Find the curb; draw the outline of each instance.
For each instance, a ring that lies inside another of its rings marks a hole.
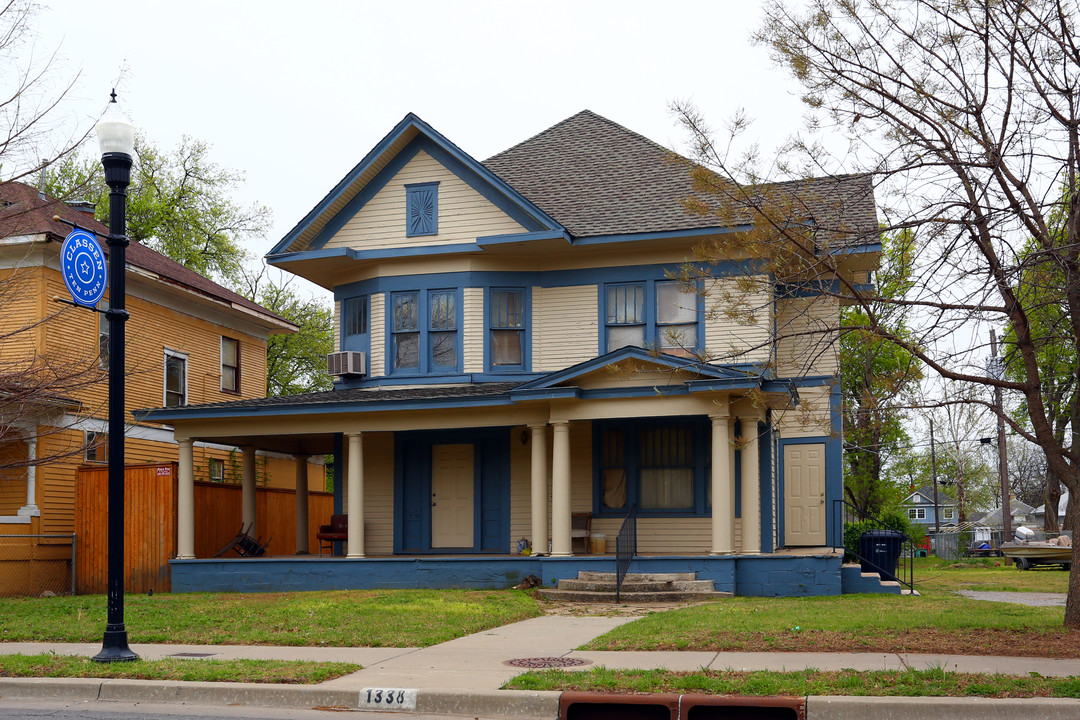
[[[559,713],[561,691],[496,690],[492,691],[455,691],[421,690],[418,696],[416,712],[433,714],[466,715],[477,717],[522,718],[557,718]]]
[[[1075,720],[1080,717],[1080,700],[1065,698],[1011,698],[1007,699],[940,697],[808,696],[807,701],[807,720],[865,720],[870,717],[879,720],[939,720],[944,717],[953,720],[1012,720],[1028,717],[1044,720]]]

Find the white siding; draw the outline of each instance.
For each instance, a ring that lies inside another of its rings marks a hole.
[[[347,247],[363,250],[469,242],[480,236],[525,232],[525,228],[504,213],[424,151],[420,151],[326,243],[326,248]],[[438,235],[406,237],[406,184],[438,181]]]
[[[371,312],[370,323],[370,337],[371,355],[370,360],[370,377],[380,377],[385,375],[385,293],[371,294],[370,303]]]
[[[483,307],[484,295],[484,288],[467,288],[463,290],[462,324],[463,332],[463,368],[465,373],[481,373],[484,369],[484,311]]]
[[[765,283],[766,275],[743,279],[721,278],[713,280],[705,290],[705,342],[708,355],[712,362],[722,363],[767,362],[771,359],[771,342],[772,294]]]
[[[534,287],[532,293],[533,300],[532,315],[534,325],[532,354],[534,371],[547,372],[558,370],[598,356],[598,289],[596,285],[579,286],[548,288]]]
[[[340,332],[341,320],[340,316],[341,308],[341,302],[337,300],[334,301],[333,326],[333,346],[335,351],[341,351],[341,337]]]
[[[393,555],[394,509],[394,489],[393,485],[394,471],[394,448],[393,435],[389,433],[365,433],[363,437],[364,443],[364,513],[365,555]]]
[[[838,371],[836,336],[835,330],[839,322],[839,306],[836,298],[820,296],[805,298],[792,298],[780,300],[777,305],[777,359],[779,377],[809,375],[831,375]]]

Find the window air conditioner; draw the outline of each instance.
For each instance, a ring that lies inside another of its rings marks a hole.
[[[362,376],[366,374],[366,356],[364,352],[352,351],[344,351],[342,352],[337,352],[327,355],[327,372],[332,376],[358,375]]]

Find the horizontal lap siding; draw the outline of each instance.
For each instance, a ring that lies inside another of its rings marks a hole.
[[[371,345],[370,372],[371,377],[379,377],[385,375],[385,295],[382,293],[372,294],[370,302],[371,310],[370,325],[371,329],[370,338]]]
[[[533,370],[540,372],[556,371],[596,357],[598,353],[598,290],[596,285],[549,288],[534,287],[532,315],[535,326],[533,338]]]
[[[524,228],[504,213],[424,151],[420,151],[325,244],[327,248],[343,247],[366,249],[421,246],[444,243],[472,242],[480,236],[525,232]],[[406,184],[438,182],[438,234],[413,237],[406,236]]]
[[[484,297],[484,288],[464,288],[463,293],[462,323],[463,335],[463,367],[465,373],[479,373],[484,371],[484,311],[483,307]]]
[[[0,446],[0,516],[14,516],[21,507],[26,504],[27,476],[27,468],[23,465],[27,457],[27,445],[21,441],[13,441]],[[0,530],[0,534],[7,534],[6,529]],[[16,465],[5,469],[4,465]]]
[[[3,306],[3,313],[0,317],[0,333],[5,336],[0,345],[0,363],[8,363],[14,360],[20,361],[33,357],[41,342],[42,330],[34,327],[46,313],[61,312],[67,317],[76,315],[77,309],[52,303],[50,307],[43,307],[41,299],[44,293],[43,269],[38,268],[0,269],[0,296]]]
[[[777,344],[777,364],[780,377],[790,377],[802,375],[830,375],[838,372],[836,329],[839,323],[839,308],[836,298],[819,296],[807,298],[790,298],[779,301],[776,320]]]
[[[393,553],[394,509],[394,442],[392,433],[364,433],[364,520],[365,554],[389,555]]]
[[[706,309],[705,332],[706,351],[710,361],[719,363],[766,362],[771,359],[771,348],[772,294],[759,285],[755,280],[767,280],[766,276],[741,281],[734,279],[715,279],[705,288],[705,305]]]
[[[799,389],[800,403],[796,408],[774,412],[773,423],[783,438],[816,437],[832,435],[830,403],[830,387],[818,387],[816,388],[803,388]]]

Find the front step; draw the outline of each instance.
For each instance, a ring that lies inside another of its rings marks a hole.
[[[620,595],[620,600],[637,604],[654,602],[659,603],[685,602],[705,600],[713,600],[731,597],[731,593],[717,592],[712,581],[698,580],[695,573],[630,573],[625,576]],[[558,589],[538,590],[540,596],[556,602],[615,603],[616,575],[612,573],[581,571],[576,579],[559,580]]]
[[[863,572],[858,564],[843,564],[841,570],[842,594],[868,593],[885,594],[907,594],[899,582],[882,580],[879,574],[874,572]]]

